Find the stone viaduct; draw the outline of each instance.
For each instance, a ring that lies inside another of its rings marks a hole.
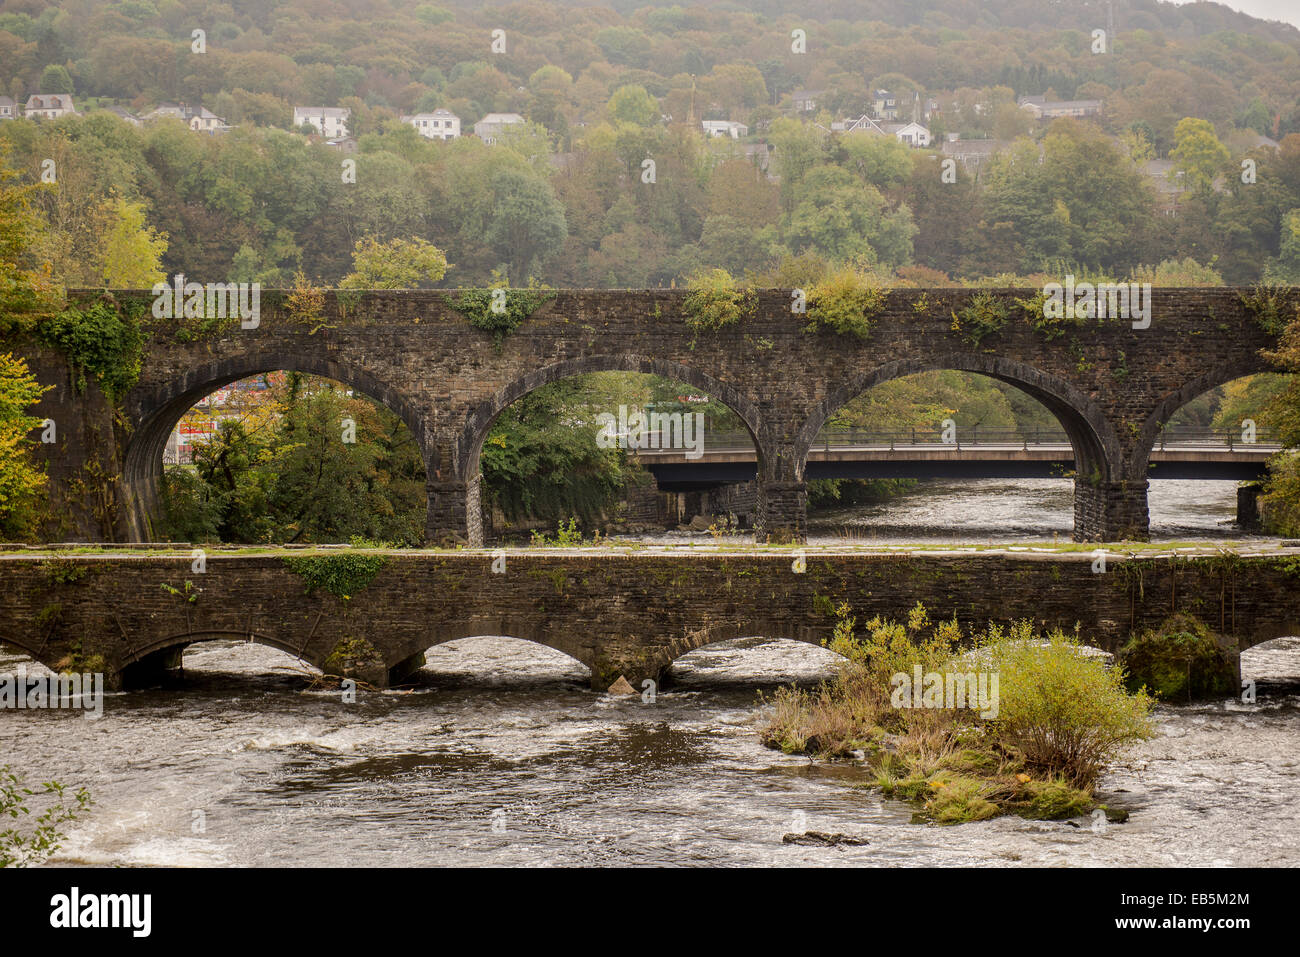
[[[832,635],[838,604],[848,602],[860,625],[877,614],[901,621],[919,600],[937,622],[954,616],[971,627],[1023,618],[1079,635],[1086,643],[1115,652],[1138,630],[1157,626],[1175,610],[1196,615],[1219,634],[1229,655],[1275,637],[1300,634],[1300,605],[1294,598],[1300,558],[1282,548],[1198,557],[1112,553],[1101,574],[1091,553],[1018,551],[881,553],[849,549],[801,550],[766,547],[737,550],[554,549],[372,552],[350,549],[249,553],[212,551],[198,574],[189,550],[60,554],[18,551],[0,555],[0,637],[45,665],[72,671],[101,671],[115,687],[150,684],[178,665],[185,645],[211,639],[251,640],[281,649],[333,675],[358,677],[381,688],[422,664],[426,648],[463,637],[503,634],[561,650],[591,668],[593,689],[604,690],[621,674],[639,690],[645,678],[659,679],[673,660],[707,643],[756,634],[818,644]]]
[[[479,455],[489,428],[501,411],[532,389],[576,374],[612,370],[654,373],[689,384],[732,408],[750,432],[756,450],[757,540],[803,540],[806,515],[806,464],[819,429],[839,407],[879,383],[924,370],[949,369],[986,374],[1025,391],[1055,414],[1073,446],[1075,469],[1075,539],[1091,542],[1146,537],[1148,456],[1161,425],[1181,406],[1215,386],[1271,367],[1260,351],[1274,346],[1235,288],[1154,289],[1149,327],[1136,330],[1127,319],[1088,320],[1044,334],[1018,302],[1033,290],[992,291],[1011,315],[1002,326],[977,340],[953,321],[977,294],[966,289],[892,290],[866,339],[805,330],[807,316],[793,315],[790,290],[759,290],[753,316],[719,330],[696,333],[685,320],[684,290],[558,290],[498,344],[451,307],[456,291],[380,291],[347,298],[327,292],[316,322],[304,322],[283,292],[264,291],[259,325],[181,338],[173,321],[148,319],[149,292],[83,292],[73,296],[136,302],[147,332],[140,378],[115,411],[93,392],[81,394],[60,357],[34,348],[27,351],[40,380],[54,387],[34,413],[60,423],[60,443],[43,447],[54,486],[69,508],[86,507],[77,476],[98,446],[97,467],[112,487],[81,539],[150,541],[165,440],[183,413],[204,395],[237,379],[272,370],[295,370],[334,378],[383,402],[409,425],[423,452],[428,482],[427,541],[482,544]]]

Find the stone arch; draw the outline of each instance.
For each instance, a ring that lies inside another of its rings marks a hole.
[[[1213,389],[1244,377],[1269,372],[1278,373],[1283,371],[1267,362],[1262,356],[1255,355],[1238,359],[1214,368],[1190,380],[1179,388],[1163,396],[1143,423],[1129,468],[1132,479],[1146,480],[1150,454],[1159,435],[1161,427],[1183,406]]]
[[[1113,428],[1097,402],[1068,381],[1017,360],[991,354],[956,352],[891,361],[851,377],[830,392],[814,409],[800,430],[797,439],[798,475],[802,478],[807,457],[819,431],[836,410],[873,387],[890,380],[926,371],[951,370],[982,374],[1014,386],[1041,403],[1060,423],[1068,436],[1075,455],[1076,474],[1083,476],[1098,473],[1102,482],[1112,481],[1121,455],[1121,446]]]
[[[763,460],[763,420],[757,404],[734,387],[698,369],[671,360],[632,354],[611,354],[590,356],[558,362],[538,368],[511,382],[483,401],[472,411],[459,440],[457,459],[462,464],[459,476],[468,481],[476,479],[483,444],[493,422],[509,406],[523,396],[545,385],[586,373],[616,371],[652,374],[674,379],[699,388],[725,405],[739,417],[749,432],[758,453],[760,474]]]
[[[480,492],[480,458],[484,442],[494,421],[509,406],[523,396],[545,385],[586,373],[618,371],[659,375],[686,383],[700,389],[724,404],[739,417],[748,431],[757,451],[757,475],[763,475],[765,436],[763,419],[757,404],[734,387],[698,369],[671,360],[632,354],[603,354],[561,361],[534,369],[504,386],[472,410],[457,442],[455,457],[458,479],[463,484],[466,501],[467,540],[472,544],[482,544],[482,518],[478,508]]]
[[[549,633],[545,622],[525,614],[516,615],[505,613],[499,621],[484,621],[481,617],[463,618],[440,624],[439,632],[430,638],[407,641],[390,655],[394,659],[385,663],[393,668],[432,648],[468,638],[489,637],[502,637],[539,645],[563,654],[591,670],[593,662],[592,650],[583,644],[580,638],[567,633],[556,637]]]
[[[132,431],[125,448],[122,467],[122,495],[129,541],[152,540],[152,517],[157,514],[157,483],[162,471],[162,461],[167,439],[185,412],[204,396],[239,379],[280,370],[300,372],[334,379],[381,402],[404,422],[418,444],[426,471],[430,475],[432,447],[421,410],[404,395],[360,367],[331,358],[310,355],[275,352],[232,357],[197,365],[151,389],[136,388],[127,398],[126,411]]]
[[[818,647],[830,636],[832,625],[804,625],[776,619],[755,619],[746,621],[733,621],[713,623],[675,638],[666,645],[656,647],[645,663],[647,673],[661,676],[677,660],[695,650],[724,641],[757,636],[794,641]]]
[[[121,660],[120,665],[125,668],[158,653],[207,641],[222,640],[234,640],[249,641],[281,651],[300,661],[321,670],[321,663],[308,656],[302,647],[269,634],[255,631],[216,629],[207,629],[191,632],[183,632],[171,634],[135,648]]]
[[[761,638],[765,640],[801,644],[828,654],[838,661],[844,660],[842,656],[826,647],[824,642],[828,637],[829,628],[814,631],[809,629],[793,629],[789,626],[779,627],[773,623],[762,627],[748,628],[741,626],[711,626],[689,636],[685,639],[674,643],[671,649],[672,657],[664,667],[668,669],[692,652],[725,642],[743,638]]]

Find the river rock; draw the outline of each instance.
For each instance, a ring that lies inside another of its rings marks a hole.
[[[840,833],[830,833],[815,831],[807,831],[801,834],[788,833],[783,836],[783,843],[796,845],[829,847],[838,846],[869,846],[869,841]]]

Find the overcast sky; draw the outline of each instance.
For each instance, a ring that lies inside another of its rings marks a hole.
[[[1217,0],[1232,9],[1266,20],[1282,20],[1300,28],[1300,0]],[[1175,0],[1175,2],[1192,2],[1192,0]]]

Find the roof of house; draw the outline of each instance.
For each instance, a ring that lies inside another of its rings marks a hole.
[[[518,113],[508,112],[510,113],[490,113],[485,115],[478,123],[520,123],[524,122],[524,118]]]
[[[929,128],[918,122],[912,120],[907,122],[892,122],[883,124],[883,131],[894,134],[913,127],[929,132]]]
[[[834,131],[851,132],[858,131],[886,135],[887,131],[881,124],[865,114],[855,118],[848,118],[831,124]]]
[[[319,116],[326,118],[348,118],[350,115],[350,109],[346,108],[332,107],[313,107],[315,106],[304,107],[294,106],[294,113],[295,117],[300,115]]]
[[[68,94],[33,94],[27,100],[25,109],[29,110],[62,109],[70,110],[74,109],[72,96]]]
[[[406,115],[400,117],[401,122],[409,122],[416,119],[425,118],[453,119],[460,120],[458,115],[444,108],[439,108],[433,111]]]
[[[16,105],[15,100],[7,96],[0,96],[0,106],[12,106]]]

